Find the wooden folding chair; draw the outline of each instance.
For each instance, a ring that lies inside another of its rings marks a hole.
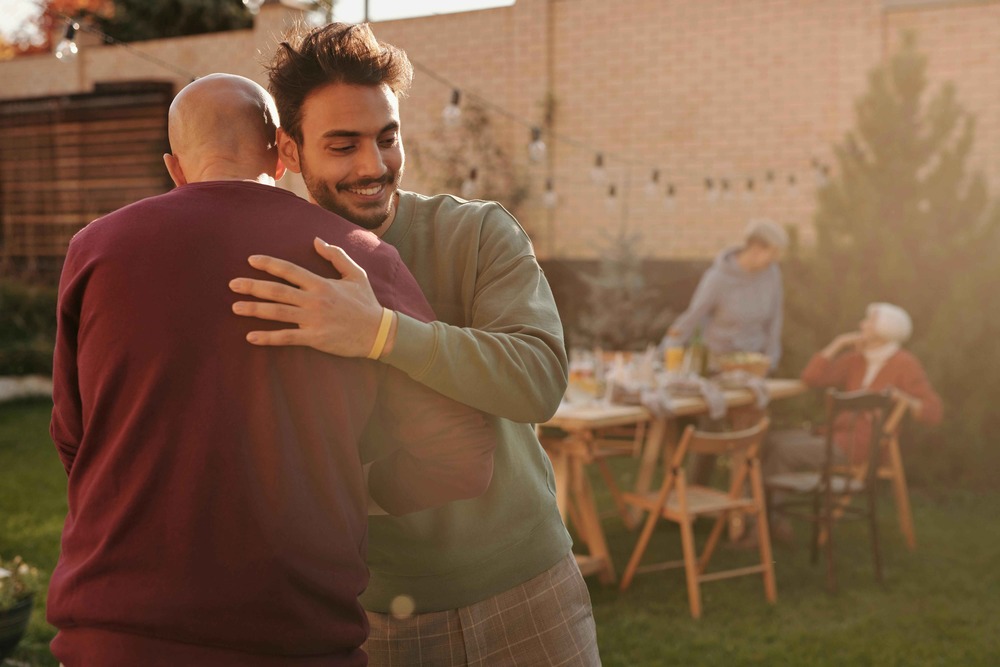
[[[897,401],[882,426],[882,453],[877,475],[878,480],[887,480],[892,484],[894,501],[896,506],[901,532],[909,549],[915,549],[915,535],[907,485],[898,440],[901,423],[910,407],[909,402],[901,398]],[[848,494],[835,497],[834,519],[839,519],[843,514],[843,508],[850,504],[853,496]],[[851,474],[858,480],[863,481],[867,473],[867,463],[852,468]],[[826,535],[822,528],[819,539],[820,545],[825,543]]]
[[[617,513],[628,526],[630,521],[630,516],[620,488],[615,479],[614,474],[608,462],[612,458],[639,458],[646,435],[647,422],[643,421],[628,427],[616,427],[600,430],[595,433],[595,437],[592,455],[600,474],[611,494]]]
[[[827,564],[827,587],[832,592],[837,590],[833,543],[833,523],[843,517],[868,519],[875,575],[880,584],[884,582],[877,519],[877,477],[882,457],[882,446],[886,439],[886,426],[893,417],[897,423],[903,416],[899,408],[889,414],[894,401],[889,392],[874,393],[866,391],[842,392],[832,389],[827,392],[827,428],[824,459],[818,470],[782,473],[770,476],[763,481],[770,496],[779,491],[786,499],[770,503],[770,511],[811,522],[813,526],[811,561],[818,562],[820,546],[824,547]],[[864,444],[869,453],[862,465],[838,465],[834,456],[834,424],[842,414],[851,414],[853,419],[870,419],[870,435],[867,443],[850,443],[851,447]],[[851,504],[852,497],[863,495],[866,501],[864,508]]]
[[[891,483],[900,529],[908,548],[913,551],[916,547],[915,531],[905,472],[899,444],[899,435],[902,421],[910,407],[909,402],[904,399],[899,399],[886,421],[883,428],[884,437],[883,442],[884,454],[878,469],[878,479],[887,480]]]
[[[621,581],[621,591],[628,588],[637,572],[683,567],[685,571],[691,616],[700,618],[702,611],[700,583],[744,575],[762,574],[767,601],[774,603],[777,597],[759,456],[760,445],[770,422],[765,417],[757,425],[741,431],[725,433],[711,433],[696,431],[694,426],[687,427],[674,451],[659,491],[645,495],[623,494],[626,503],[648,513],[645,524]],[[709,573],[705,570],[733,513],[754,516],[759,539],[759,564]],[[691,453],[731,456],[735,468],[727,492],[708,486],[688,484],[686,474],[686,457]],[[657,523],[661,518],[676,522],[680,526],[683,560],[639,566]],[[696,549],[693,527],[694,519],[708,515],[715,516],[714,524],[699,556]],[[751,496],[745,497],[744,488],[749,477]]]

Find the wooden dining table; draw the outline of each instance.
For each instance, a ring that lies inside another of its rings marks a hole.
[[[617,405],[597,401],[588,403],[564,403],[550,420],[539,425],[540,439],[553,465],[558,506],[565,522],[569,516],[586,552],[575,554],[583,575],[597,574],[601,583],[614,583],[616,575],[587,473],[587,465],[600,461],[609,454],[604,435],[610,428],[637,427],[644,433],[634,491],[639,494],[649,493],[659,460],[676,439],[677,418],[708,414],[709,406],[701,395],[672,396],[664,406],[668,409],[658,416],[639,405]],[[798,379],[766,379],[769,402],[793,397],[807,392],[807,386]],[[723,389],[727,411],[754,407],[758,399],[750,388]],[[640,517],[626,514],[622,517],[631,528]]]

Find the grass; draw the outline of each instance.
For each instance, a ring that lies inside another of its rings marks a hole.
[[[52,572],[58,558],[60,534],[67,509],[66,498],[66,476],[48,433],[51,405],[49,401],[30,400],[0,404],[0,553],[6,558],[19,554],[29,563],[48,573]],[[48,651],[48,645],[56,631],[45,622],[45,594],[37,595],[28,632],[8,662],[16,660],[31,665],[58,665]]]
[[[640,574],[625,594],[589,579],[603,661],[606,666],[715,665],[875,665],[880,666],[997,665],[1000,654],[1000,620],[996,600],[1000,599],[1000,534],[994,528],[994,518],[1000,514],[1000,491],[972,493],[956,489],[915,489],[912,494],[919,545],[915,552],[907,551],[899,535],[888,496],[882,516],[887,582],[885,590],[874,583],[867,537],[863,524],[842,524],[836,533],[840,594],[832,596],[825,593],[823,569],[810,566],[803,529],[793,546],[775,546],[779,600],[774,607],[766,603],[759,577],[749,577],[703,584],[704,612],[700,622],[690,619],[681,570]],[[47,433],[51,404],[44,400],[0,405],[0,552],[9,557],[18,553],[50,573],[57,559],[59,535],[65,512],[65,477]],[[44,598],[38,599],[29,632],[8,664],[56,665],[46,648],[55,631],[44,622]],[[637,537],[610,515],[604,525],[618,572],[622,571]],[[647,554],[656,559],[680,557],[679,538],[675,526],[660,524]],[[752,554],[723,549],[715,556],[720,566],[746,561]],[[600,481],[594,479],[602,509],[612,507]],[[629,484],[627,461],[618,461],[616,467],[624,484]],[[707,526],[697,527],[702,537]]]
[[[866,523],[842,522],[835,531],[839,594],[830,596],[825,589],[825,568],[809,563],[808,526],[798,526],[792,545],[774,545],[779,602],[772,607],[765,600],[760,576],[751,576],[702,584],[703,617],[695,622],[689,614],[682,569],[639,574],[625,593],[589,580],[603,661],[606,666],[710,665],[886,665],[997,665],[1000,658],[1000,619],[995,602],[1000,594],[1000,534],[991,527],[1000,509],[1000,494],[953,491],[930,495],[911,489],[918,542],[917,551],[908,551],[899,533],[889,495],[884,495],[880,523],[886,579],[884,590],[875,582]],[[639,534],[629,532],[618,518],[611,515],[603,521],[617,571],[623,571]],[[680,538],[675,525],[659,523],[644,561],[681,559]],[[712,565],[720,568],[751,564],[757,553],[719,548]],[[599,479],[593,482],[602,508],[612,507]],[[617,461],[623,484],[629,484],[628,474]],[[703,540],[709,527],[707,522],[696,530]]]

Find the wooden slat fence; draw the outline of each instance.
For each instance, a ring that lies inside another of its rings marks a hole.
[[[57,280],[70,238],[81,228],[94,219],[141,198],[165,192],[173,187],[162,161],[162,154],[169,150],[167,135],[167,110],[175,92],[172,82],[132,82],[97,85],[92,93],[14,100],[0,100],[0,274],[51,283]]]

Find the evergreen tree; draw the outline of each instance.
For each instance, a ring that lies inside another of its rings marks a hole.
[[[675,314],[668,310],[654,308],[656,291],[647,285],[642,270],[643,261],[638,250],[642,238],[639,233],[627,233],[623,231],[614,235],[606,234],[606,247],[602,250],[596,275],[582,274],[581,278],[589,287],[588,309],[580,319],[580,330],[574,339],[609,350],[643,350],[649,343],[657,344]]]
[[[816,242],[815,250],[794,253],[789,266],[788,338],[789,362],[800,368],[806,357],[841,331],[855,330],[867,303],[886,300],[904,307],[914,319],[914,336],[910,346],[923,361],[934,384],[946,402],[949,439],[986,442],[982,435],[988,424],[1000,426],[991,399],[1000,393],[1000,347],[994,338],[1000,331],[1000,308],[994,305],[993,293],[1000,277],[994,257],[1000,249],[1000,209],[990,200],[983,176],[968,166],[974,135],[974,118],[957,103],[954,86],[948,82],[931,96],[927,89],[926,58],[918,52],[914,35],[906,34],[897,53],[870,74],[868,89],[856,106],[856,126],[835,149],[837,175],[820,190],[815,222]]]
[[[113,11],[103,15],[97,15],[93,18],[101,30],[119,40],[127,42],[155,39],[222,31],[252,28],[252,16],[240,0],[113,0]]]

